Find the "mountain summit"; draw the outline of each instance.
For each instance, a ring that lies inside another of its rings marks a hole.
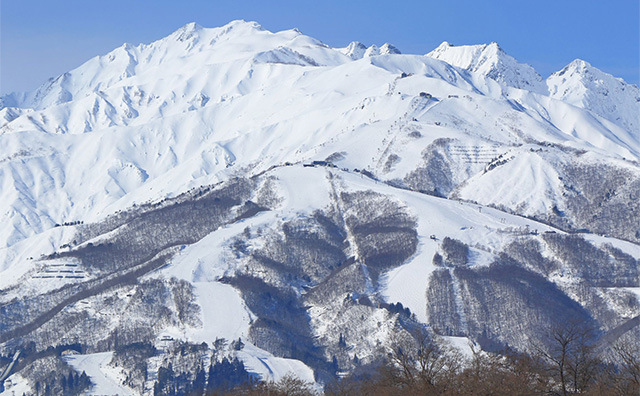
[[[640,139],[638,132],[640,128],[640,89],[598,69],[585,61],[577,59],[558,72],[552,74],[547,80],[548,89],[551,97],[588,110],[630,131],[635,131],[636,138]]]

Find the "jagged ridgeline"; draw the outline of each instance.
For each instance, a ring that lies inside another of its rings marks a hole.
[[[0,100],[0,235],[0,381],[6,392],[42,395],[88,393],[158,395],[310,391],[367,385],[412,391],[418,382],[466,393],[471,370],[495,369],[504,376],[522,368],[539,382],[521,385],[542,392],[559,392],[556,370],[558,339],[571,334],[573,359],[591,358],[599,379],[569,381],[575,392],[597,385],[624,389],[602,377],[626,378],[640,347],[640,146],[637,117],[640,112],[639,89],[578,60],[546,79],[508,55],[496,44],[457,47],[445,42],[428,55],[403,55],[391,44],[332,48],[295,30],[271,33],[253,22],[236,21],[212,30],[191,23],[153,44],[121,47],[47,83],[33,93],[4,95]]]

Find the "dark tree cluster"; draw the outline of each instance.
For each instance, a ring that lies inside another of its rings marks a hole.
[[[448,197],[456,187],[454,171],[451,168],[450,164],[452,160],[446,149],[448,145],[455,141],[452,139],[444,138],[440,138],[431,143],[422,153],[424,164],[408,174],[404,179],[404,183],[412,190],[419,191],[432,195],[443,197]]]
[[[468,262],[469,250],[468,246],[460,241],[449,237],[445,237],[442,242],[440,246],[444,254],[445,265],[456,267],[461,267],[466,266]]]
[[[43,382],[37,381],[34,385],[33,389],[36,395],[48,396],[55,395],[77,395],[91,386],[91,381],[84,371],[80,374],[73,372],[69,372],[68,376],[62,375],[53,375]]]
[[[223,225],[246,217],[256,213],[256,205],[247,200],[253,191],[254,183],[247,179],[237,179],[225,184],[218,189],[210,191],[196,198],[175,200],[171,203],[130,213],[122,219],[118,217],[110,218],[101,223],[89,225],[77,237],[78,242],[105,232],[116,230],[109,240],[98,244],[88,243],[68,252],[57,253],[54,257],[73,257],[81,260],[84,266],[97,271],[108,273],[133,267],[151,259],[160,252],[171,247],[194,243]]]
[[[200,367],[194,372],[179,372],[173,369],[171,363],[166,367],[160,367],[158,370],[157,379],[154,384],[153,392],[154,396],[164,396],[191,395],[195,396],[225,394],[234,389],[254,383],[255,381],[251,374],[247,371],[243,363],[236,358],[230,358],[225,357],[221,360],[210,365],[206,372],[204,368]]]
[[[602,163],[585,164],[569,161],[559,167],[564,187],[564,196],[567,210],[564,214],[565,218],[556,214],[550,215],[550,222],[560,224],[568,222],[573,229],[586,229],[595,233],[606,234],[634,242],[640,241],[640,199],[638,195],[640,190],[640,178],[636,168],[635,172],[630,169]]]
[[[616,248],[610,245],[601,250],[580,236],[574,235],[552,234],[543,234],[544,240],[561,260],[577,273],[582,282],[590,286],[609,287],[632,287],[637,286],[640,279],[640,267],[636,259]]]
[[[401,264],[414,254],[418,244],[416,219],[410,215],[402,205],[386,196],[372,191],[359,191],[351,193],[341,193],[340,198],[343,202],[345,223],[355,239],[356,249],[360,258],[369,269],[374,281],[385,271]]]
[[[427,300],[429,303],[426,308],[429,323],[438,334],[452,336],[460,336],[464,335],[465,329],[462,323],[461,312],[464,307],[458,306],[451,271],[448,269],[438,269],[432,273],[427,293]]]
[[[464,357],[460,352],[448,348],[424,335],[419,334],[413,339],[396,342],[392,347],[384,363],[367,371],[356,371],[350,376],[327,387],[325,394],[333,396],[360,395],[508,395],[586,395],[619,396],[634,395],[640,393],[640,350],[623,343],[616,344],[605,357],[595,347],[593,333],[589,328],[576,324],[566,324],[560,327],[548,328],[545,335],[551,339],[549,344],[528,354],[507,350],[499,354],[486,353],[472,347],[472,357]]]
[[[230,243],[235,258],[247,262],[244,270],[229,278],[221,279],[240,290],[248,307],[259,318],[252,323],[249,335],[252,343],[279,356],[299,359],[315,369],[319,378],[331,378],[338,369],[330,357],[339,351],[324,351],[317,345],[307,309],[311,305],[340,304],[347,293],[351,296],[351,303],[344,309],[354,311],[342,316],[369,314],[371,310],[382,309],[409,317],[411,313],[401,305],[384,306],[367,298],[368,289],[383,271],[401,264],[416,251],[417,244],[416,221],[402,205],[386,196],[369,191],[335,193],[335,207],[285,222],[281,227],[281,232],[267,232],[247,229]],[[262,239],[259,250],[251,247],[253,237]],[[345,353],[338,358],[344,363],[353,357]],[[359,258],[347,257],[347,253],[357,252]],[[363,310],[364,306],[372,308]]]
[[[259,317],[252,325],[250,329],[250,336],[253,343],[257,346],[280,356],[302,360],[319,369],[326,365],[319,349],[315,347],[306,309],[293,291],[272,286],[260,278],[244,275],[238,275],[225,280],[242,292],[243,298],[248,308]]]
[[[32,388],[33,394],[39,396],[76,395],[80,394],[92,385],[90,379],[85,372],[80,373],[75,371],[64,361],[60,358],[59,353],[47,353],[38,357],[27,365],[21,373],[24,377],[29,378]]]
[[[131,388],[143,393],[144,389],[144,385],[148,378],[148,367],[147,360],[151,357],[155,356],[158,352],[153,344],[149,343],[138,342],[136,343],[118,346],[114,352],[111,364],[116,367],[122,369],[125,374],[124,384]]]

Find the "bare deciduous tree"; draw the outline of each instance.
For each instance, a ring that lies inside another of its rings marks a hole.
[[[595,335],[593,330],[575,322],[571,322],[565,325],[557,326],[549,331],[549,339],[546,346],[535,345],[534,349],[540,357],[547,362],[551,376],[558,382],[560,394],[564,396],[574,393],[582,393],[593,383],[600,364],[595,352]]]

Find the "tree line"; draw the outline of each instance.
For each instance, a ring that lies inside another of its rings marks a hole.
[[[470,355],[463,354],[460,350],[433,339],[427,332],[420,332],[412,337],[397,339],[388,348],[386,357],[376,363],[359,367],[347,376],[327,385],[324,390],[326,396],[459,395],[554,395],[563,396],[574,395],[623,396],[640,394],[640,346],[630,340],[619,341],[604,352],[593,330],[573,323],[548,330],[549,344],[532,345],[531,352],[526,354],[508,350],[499,354],[487,353],[472,346]],[[203,393],[209,395],[316,396],[322,394],[314,385],[291,376],[286,376],[277,382],[249,382],[235,388],[221,392]]]

